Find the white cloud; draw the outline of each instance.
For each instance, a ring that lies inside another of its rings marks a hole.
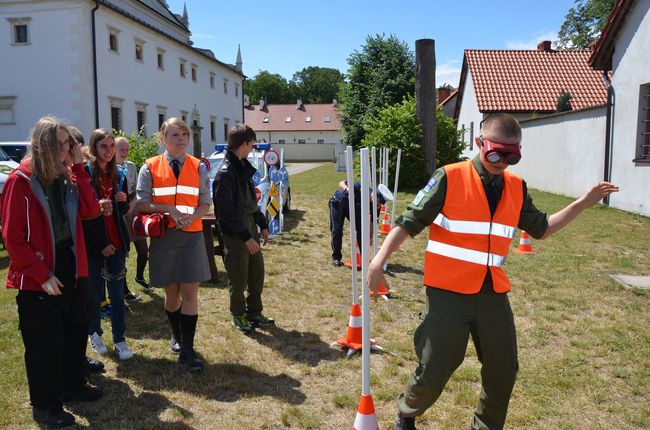
[[[445,84],[448,84],[456,88],[459,84],[461,69],[459,65],[459,61],[455,60],[450,60],[445,63],[436,65],[436,86],[439,87]]]
[[[557,41],[558,37],[558,32],[550,31],[543,34],[533,35],[531,39],[527,41],[513,40],[506,42],[506,48],[516,50],[534,50],[541,41],[549,40],[553,42]]]

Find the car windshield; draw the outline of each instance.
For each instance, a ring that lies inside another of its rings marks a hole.
[[[263,154],[259,153],[251,152],[248,157],[248,160],[255,169],[259,171],[262,176],[264,176],[264,169]],[[214,180],[224,160],[224,156],[218,156],[218,158],[209,158],[208,160],[210,163],[210,168],[209,175],[211,180]]]
[[[8,154],[1,148],[0,149],[0,161],[12,161],[12,157],[11,159]],[[22,155],[24,155],[24,151],[23,150]],[[21,159],[23,158],[21,157],[20,157]],[[17,148],[19,148],[18,146]]]

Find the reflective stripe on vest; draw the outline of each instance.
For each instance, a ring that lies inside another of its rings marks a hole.
[[[192,215],[199,205],[199,188],[200,184],[199,167],[199,160],[187,154],[177,180],[165,156],[161,155],[146,160],[152,179],[152,202],[159,203],[175,207],[181,214]],[[202,231],[202,219],[197,219],[191,223],[189,227],[186,228],[182,231],[195,232]],[[168,215],[167,220],[167,224],[169,228],[173,228],[177,225]]]
[[[506,292],[510,290],[510,283],[502,267],[505,263],[511,242],[516,230],[523,201],[523,184],[521,178],[508,172],[503,173],[504,186],[501,198],[492,216],[480,176],[470,161],[444,166],[446,176],[447,188],[443,208],[430,226],[428,244],[425,254],[424,285],[465,294],[471,294],[479,292],[489,269],[495,292]]]

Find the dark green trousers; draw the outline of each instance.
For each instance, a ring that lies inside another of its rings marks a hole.
[[[406,389],[397,399],[400,414],[409,417],[421,416],[438,398],[450,377],[463,361],[470,333],[474,342],[481,367],[482,388],[472,423],[472,429],[503,429],[510,398],[518,369],[516,335],[512,312],[507,295],[489,292],[467,295],[426,287],[427,308],[414,335],[415,350],[419,360],[419,366],[409,379]]]
[[[223,234],[224,248],[224,264],[229,278],[230,311],[233,316],[238,316],[246,313],[250,316],[254,316],[258,315],[262,312],[263,308],[261,297],[263,289],[264,279],[264,264],[263,255],[261,249],[258,253],[251,255],[241,239],[237,237]]]

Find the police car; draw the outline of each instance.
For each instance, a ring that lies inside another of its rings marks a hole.
[[[14,169],[18,167],[19,164],[11,159],[7,154],[7,153],[0,149],[0,194],[1,194],[5,184],[8,176]]]
[[[283,205],[282,210],[283,214],[287,214],[290,210],[291,206],[291,193],[288,174],[285,167],[280,167],[283,163],[276,151],[272,150],[270,143],[257,143],[249,155],[248,160],[257,171],[253,177],[258,204],[261,211],[266,214],[268,218],[274,218],[267,211],[272,182],[275,183],[275,191],[278,195],[274,199],[279,202],[279,195],[281,191]],[[216,151],[207,158],[209,165],[210,189],[223,162],[227,148],[227,144],[219,144],[215,146]]]

